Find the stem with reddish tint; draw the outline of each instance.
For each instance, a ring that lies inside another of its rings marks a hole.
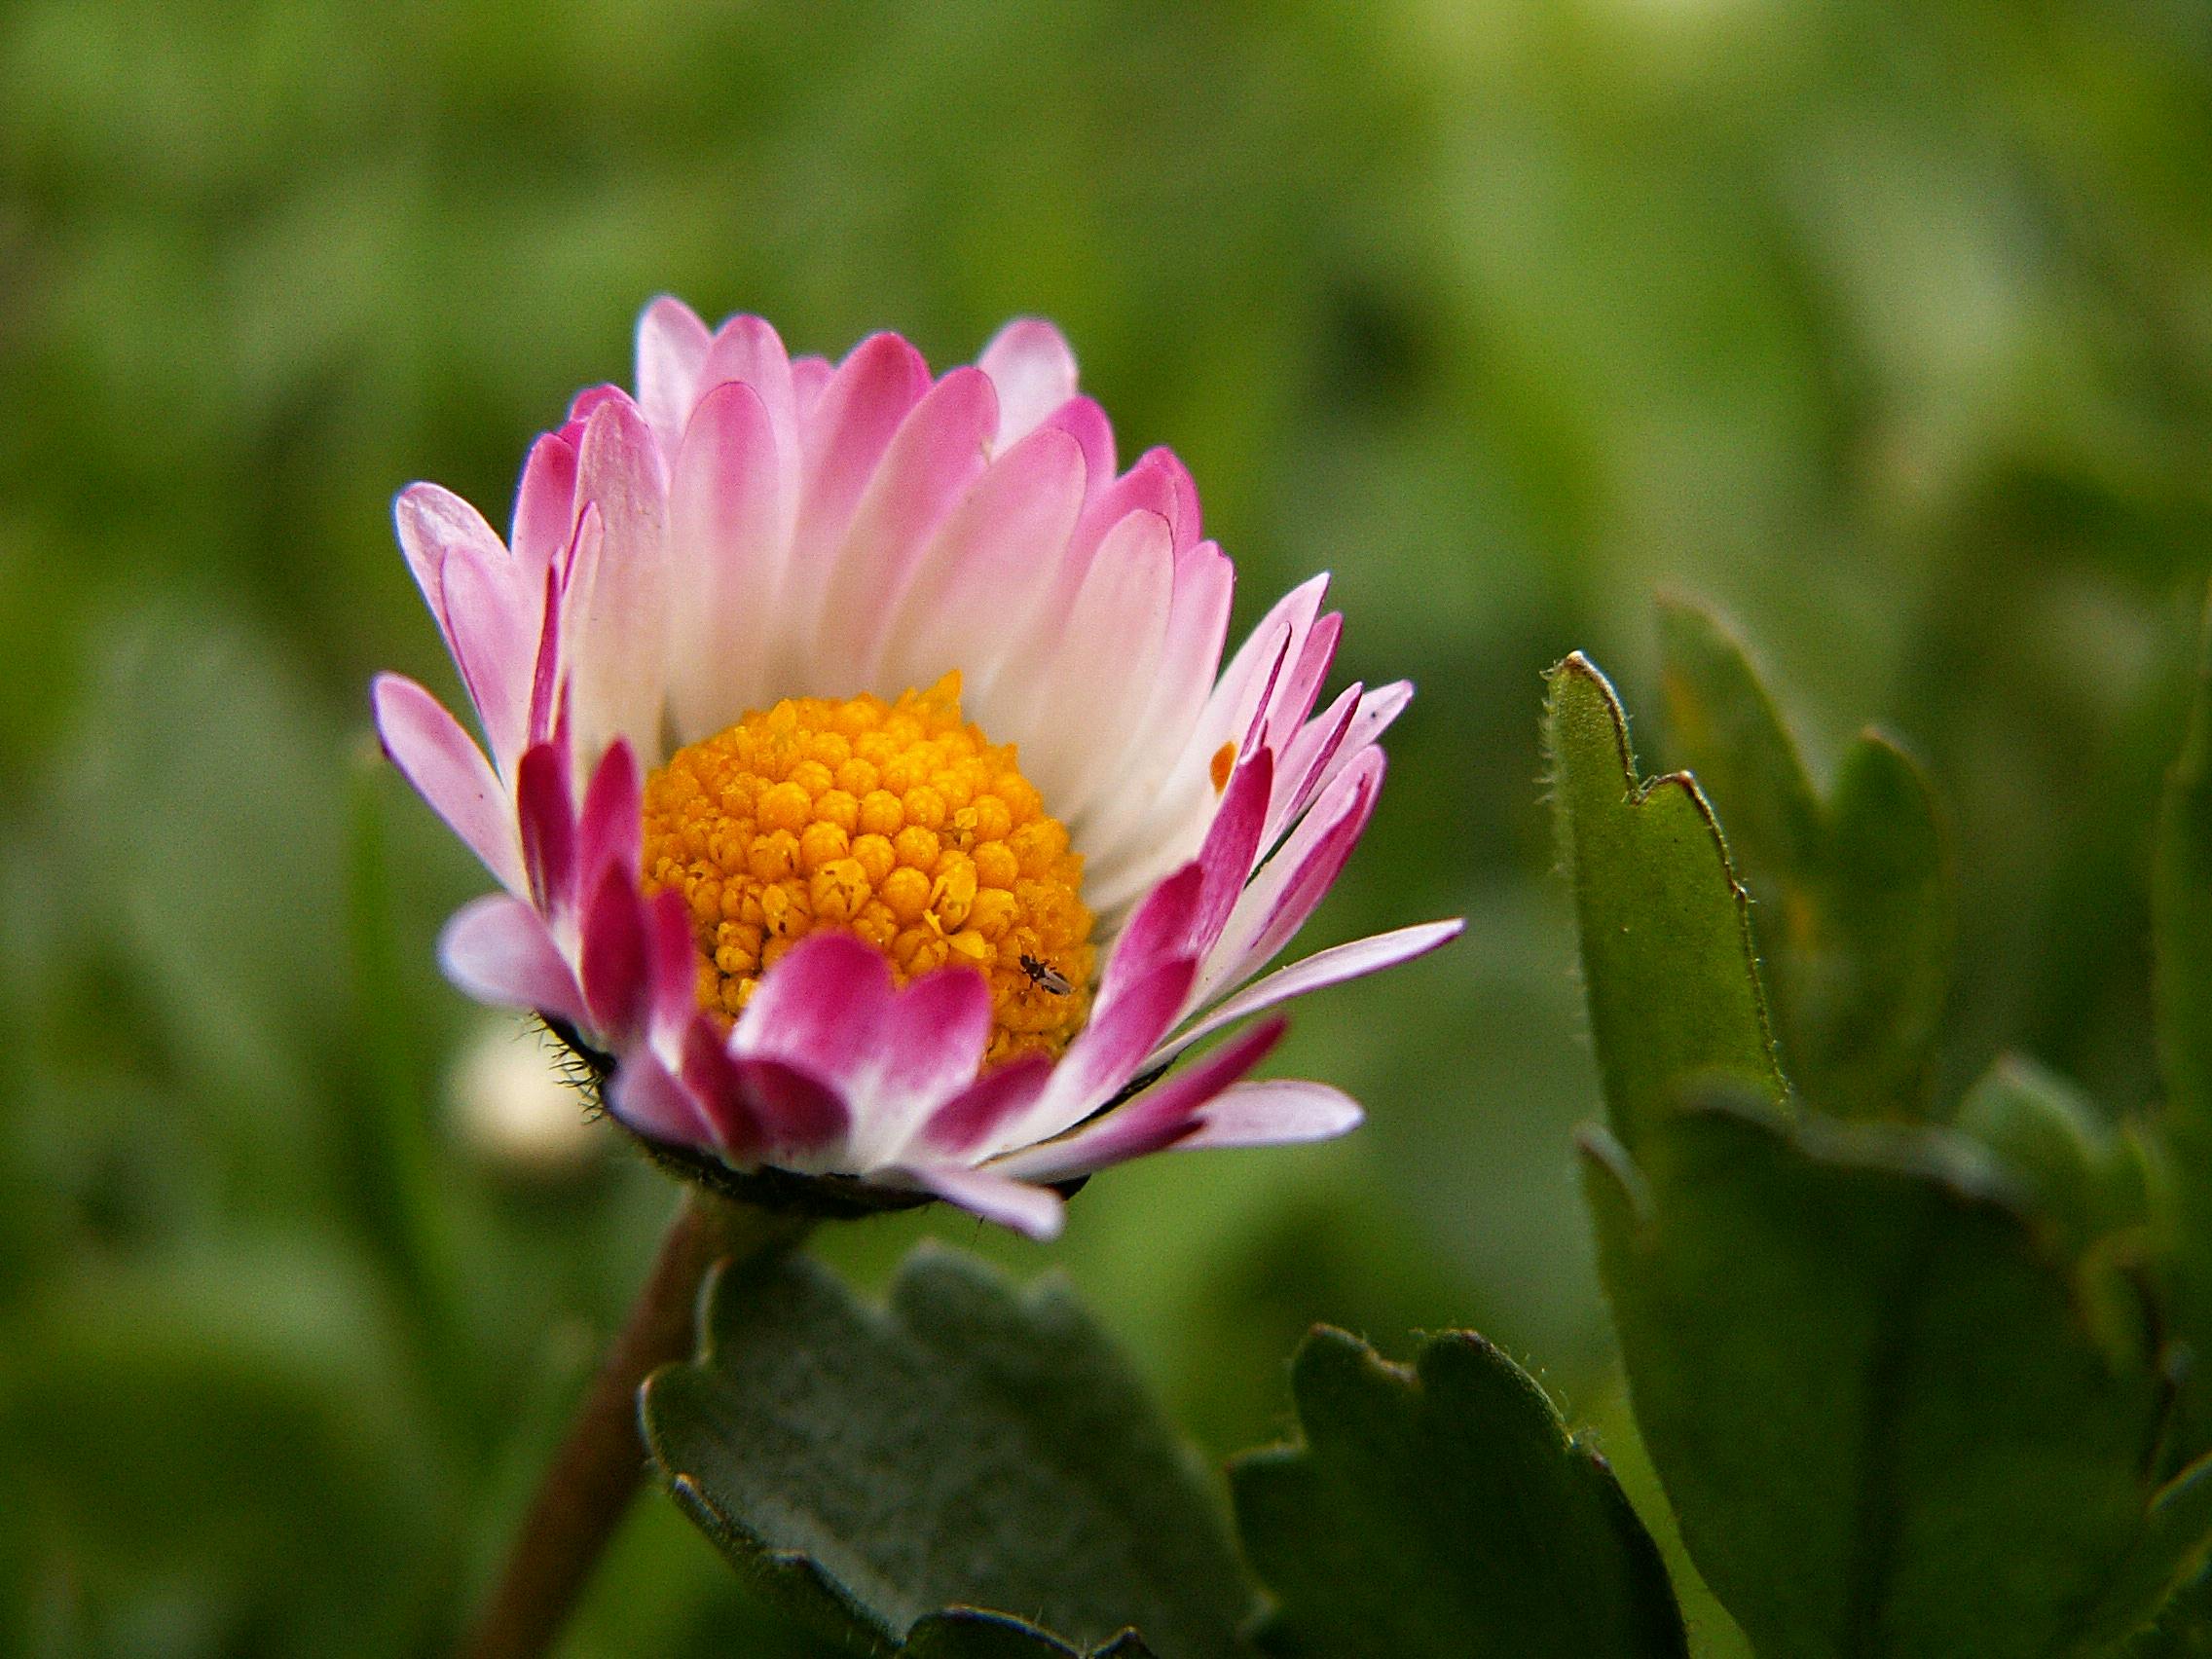
[[[695,1308],[708,1271],[724,1259],[749,1259],[792,1246],[806,1231],[805,1222],[736,1204],[693,1188],[666,1236],[623,1328],[613,1341],[521,1524],[504,1568],[461,1652],[469,1659],[537,1659],[550,1650],[642,1485],[647,1457],[638,1427],[638,1390],[646,1377],[661,1366],[693,1355]]]

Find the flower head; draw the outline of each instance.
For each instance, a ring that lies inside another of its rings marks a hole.
[[[1170,1071],[1185,1048],[1305,991],[1402,961],[1447,940],[1457,923],[1428,924],[1333,948],[1257,979],[1331,886],[1372,813],[1384,769],[1379,739],[1411,688],[1351,686],[1314,713],[1341,628],[1318,577],[1284,598],[1222,668],[1234,570],[1199,531],[1197,491],[1172,454],[1156,449],[1119,472],[1111,430],[1056,329],[1034,319],[1009,324],[975,364],[936,378],[904,340],[877,334],[839,361],[791,356],[766,322],[738,316],[711,333],[687,308],[663,298],[640,320],[637,393],[594,387],[530,452],[505,541],[459,497],[423,483],[398,498],[398,536],[461,672],[485,747],[413,681],[380,676],[374,709],[387,754],[506,890],[462,908],[440,945],[448,975],[481,1000],[536,1010],[606,1069],[611,1113],[660,1155],[722,1184],[863,1205],[939,1197],[1041,1236],[1057,1229],[1064,1184],[1159,1148],[1301,1141],[1353,1127],[1359,1107],[1323,1084],[1243,1081],[1282,1030],[1274,1017]]]

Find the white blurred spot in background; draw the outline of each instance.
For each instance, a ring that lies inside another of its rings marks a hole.
[[[504,1171],[532,1179],[556,1180],[583,1173],[605,1156],[608,1134],[587,1116],[587,1097],[568,1079],[571,1061],[558,1041],[535,1019],[504,1016],[490,1021],[459,1051],[448,1076],[448,1097],[458,1134],[470,1153]]]

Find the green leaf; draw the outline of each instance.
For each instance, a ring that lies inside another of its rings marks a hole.
[[[1166,1659],[1234,1654],[1252,1600],[1207,1486],[1115,1347],[1056,1282],[1018,1295],[993,1269],[927,1244],[906,1260],[881,1311],[861,1306],[827,1269],[803,1257],[720,1272],[707,1294],[701,1357],[657,1373],[643,1390],[642,1416],[648,1448],[679,1502],[740,1569],[788,1605],[872,1650],[887,1651],[912,1635],[924,1653],[1138,1652],[1111,1645],[1132,1626]],[[999,1620],[927,1621],[946,1607],[996,1611]]]
[[[1564,867],[1571,883],[1579,927],[1591,1025],[1612,1130],[1630,1148],[1672,1110],[1676,1089],[1686,1079],[1722,1072],[1751,1081],[1779,1102],[1784,1097],[1756,971],[1746,896],[1733,877],[1717,824],[1695,781],[1680,773],[1640,785],[1623,710],[1605,678],[1578,652],[1551,671],[1545,734]]]
[[[2062,1652],[2154,1611],[2138,1592],[2202,1549],[2208,1516],[2194,1503],[2161,1510],[2153,1472],[2166,1394],[2139,1341],[2110,1345],[2083,1310],[2075,1281],[2011,1206],[1989,1157],[1962,1135],[1921,1125],[1782,1120],[1766,1102],[1738,1090],[1712,1089],[1652,1129],[1634,1159],[1601,1129],[1586,1133],[1585,1181],[1640,1424],[1698,1568],[1765,1659],[1861,1654],[2022,1656]]]
[[[1811,1103],[1839,1116],[1925,1116],[1932,1104],[1936,1048],[1950,984],[1955,917],[1954,875],[1934,793],[1917,764],[1889,739],[1868,731],[1846,754],[1828,802],[1820,801],[1796,749],[1741,645],[1708,612],[1678,600],[1661,604],[1662,683],[1673,746],[1697,776],[1725,825],[1730,857],[1755,901],[1751,912],[1784,1061],[1791,1079]]]
[[[1261,1450],[1236,1459],[1231,1474],[1246,1551],[1279,1604],[1263,1637],[1271,1650],[1297,1655],[1388,1654],[1394,1659],[1535,1654],[1686,1655],[1683,1629],[1659,1555],[1602,1458],[1572,1439],[1539,1385],[1481,1337],[1460,1331],[1431,1338],[1410,1370],[1390,1364],[1345,1332],[1321,1327],[1307,1340],[1292,1372],[1305,1444]]]
[[[2021,1056],[2003,1055],[1967,1093],[1959,1107],[1955,1127],[1986,1148],[2032,1199],[2032,1214],[2048,1224],[2067,1257],[2080,1256],[2098,1240],[2146,1224],[2149,1181],[2139,1142],[2117,1128],[2067,1082]]]
[[[1088,1653],[1011,1616],[966,1609],[953,1609],[926,1616],[913,1627],[902,1651],[909,1659],[1153,1659],[1152,1651],[1134,1632],[1126,1632]]]

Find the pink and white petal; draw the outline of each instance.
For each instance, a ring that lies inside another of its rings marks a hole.
[[[751,385],[730,381],[708,391],[697,403],[678,450],[669,492],[669,557],[672,586],[669,678],[672,710],[680,738],[693,742],[732,724],[749,709],[767,705],[766,653],[759,648],[780,591],[788,546],[786,502],[797,458],[782,453],[768,410]]]
[[[535,576],[523,581],[518,566],[501,547],[494,558],[473,549],[454,548],[441,571],[451,645],[457,666],[475,705],[496,767],[508,776],[528,743],[533,687],[543,620],[544,585]]]
[[[1400,681],[1368,690],[1362,696],[1344,737],[1310,784],[1301,793],[1307,797],[1294,808],[1294,813],[1322,794],[1374,746],[1381,736],[1412,701],[1415,689],[1411,682]]]
[[[848,696],[853,687],[815,680],[812,650],[832,575],[832,566],[871,480],[902,424],[930,388],[930,376],[918,351],[894,334],[877,334],[857,347],[838,367],[803,430],[804,478],[774,634],[782,644],[771,671],[780,694],[814,692]]]
[[[1178,1143],[1198,1127],[1198,1110],[1254,1068],[1279,1041],[1287,1023],[1279,1018],[1240,1035],[1184,1070],[1169,1077],[1066,1137],[1020,1149],[991,1162],[992,1169],[1028,1180],[1055,1182],[1128,1161]]]
[[[529,892],[513,808],[505,789],[472,739],[425,688],[400,675],[383,674],[371,687],[374,717],[384,751],[427,804],[476,853],[496,879],[519,898]]]
[[[841,1089],[862,1077],[874,1058],[893,996],[890,967],[885,957],[856,938],[844,934],[814,933],[801,940],[765,973],[731,1033],[731,1048],[736,1056],[793,1061]]]
[[[1068,434],[1049,428],[1037,431],[993,461],[948,518],[924,554],[888,627],[880,679],[891,685],[929,685],[950,669],[961,669],[972,696],[972,712],[997,741],[1023,743],[1032,735],[1029,712],[1015,703],[993,710],[987,691],[1002,656],[1051,584],[1083,497],[1082,452]]]
[[[955,1165],[928,1165],[888,1171],[891,1178],[903,1180],[989,1222],[1009,1228],[1038,1241],[1050,1241],[1060,1234],[1064,1224],[1064,1199],[1051,1190],[1015,1180],[987,1169]]]
[[[877,1060],[863,1083],[853,1090],[854,1121],[851,1151],[857,1167],[865,1169],[892,1161],[930,1114],[975,1080],[991,1037],[993,1013],[988,979],[972,967],[950,966],[919,977],[894,996],[875,1040]]]
[[[1204,875],[1198,913],[1194,919],[1192,944],[1200,953],[1209,950],[1223,932],[1258,862],[1268,805],[1273,790],[1273,754],[1263,748],[1234,769],[1197,861]]]
[[[442,969],[450,980],[471,998],[495,1006],[527,1009],[584,1027],[591,1025],[574,977],[552,939],[542,918],[525,902],[505,895],[490,895],[467,903],[447,922],[437,946]]]
[[[1112,485],[1116,477],[1116,444],[1111,423],[1102,407],[1091,397],[1077,395],[1060,404],[1042,424],[1067,432],[1081,447],[1086,461],[1087,509]],[[1084,550],[1095,545],[1098,538],[1093,535]]]
[[[404,554],[429,607],[452,646],[443,578],[444,565],[456,551],[468,551],[487,563],[502,562],[508,555],[504,544],[472,505],[448,490],[430,483],[415,483],[403,490],[393,503],[395,530]]]
[[[712,341],[708,329],[687,305],[667,295],[653,300],[641,314],[637,330],[636,353],[637,402],[666,455],[674,456],[699,391],[699,378]]]
[[[539,912],[552,917],[573,909],[577,894],[575,813],[566,747],[545,743],[534,746],[521,756],[516,775],[516,816],[531,897]]]
[[[885,632],[931,539],[985,468],[987,441],[997,423],[996,393],[987,377],[973,367],[954,370],[938,383],[906,416],[876,469],[829,573],[815,653],[821,676],[846,692],[871,686],[893,696],[907,687],[883,685],[876,669]]]
[[[1124,762],[1124,781],[1112,797],[1098,803],[1083,827],[1092,906],[1102,914],[1117,908],[1170,863],[1176,851],[1186,858],[1201,834],[1214,801],[1210,753],[1203,767],[1190,766],[1179,780],[1170,771],[1190,746],[1191,734],[1206,703],[1217,671],[1233,600],[1234,568],[1211,542],[1197,545],[1178,558],[1173,608],[1150,702]]]
[[[606,750],[587,787],[577,822],[577,862],[580,879],[587,889],[600,883],[608,871],[617,871],[630,883],[639,880],[642,832],[642,778],[636,757],[628,743],[618,741]]]
[[[719,1137],[696,1096],[649,1049],[640,1049],[622,1058],[608,1088],[608,1108],[626,1126],[648,1140],[677,1147],[707,1149],[719,1147]]]
[[[1101,994],[1090,1020],[1068,1047],[1032,1111],[1009,1124],[990,1144],[993,1155],[1062,1133],[1108,1102],[1138,1074],[1144,1060],[1178,1016],[1197,976],[1192,958],[1172,958],[1159,963],[1110,1000]]]
[[[1205,890],[1205,870],[1194,860],[1156,886],[1140,903],[1113,943],[1092,1014],[1112,1006],[1128,988],[1144,980],[1164,961],[1195,954],[1193,941]]]
[[[1048,416],[1076,395],[1078,375],[1074,353],[1057,328],[1041,318],[1023,317],[1008,322],[982,350],[977,362],[998,388],[1001,420],[993,450],[1003,453],[1041,425]]]
[[[1197,1007],[1221,996],[1256,973],[1287,942],[1330,889],[1372,815],[1384,770],[1382,752],[1372,748],[1338,780],[1245,888],[1223,934],[1207,955],[1196,993]]]
[[[761,317],[741,314],[726,319],[713,336],[698,381],[700,395],[718,386],[734,381],[751,386],[759,396],[777,429],[780,445],[794,458],[800,451],[792,361],[776,330]]]
[[[1165,1061],[1204,1037],[1258,1013],[1303,995],[1413,960],[1446,944],[1463,930],[1462,918],[1405,928],[1325,948],[1265,977],[1216,1006],[1197,1022],[1160,1047],[1147,1063]]]
[[[1285,745],[1262,840],[1263,849],[1272,849],[1289,827],[1318,795],[1356,719],[1366,688],[1356,682],[1342,692],[1325,711],[1300,726]]]
[[[533,445],[519,483],[511,525],[510,547],[523,571],[541,583],[545,571],[566,553],[575,523],[576,452],[573,446],[558,434],[542,434]]]
[[[709,1131],[704,1144],[715,1147],[732,1167],[749,1168],[761,1162],[767,1137],[747,1096],[743,1077],[721,1032],[702,1014],[685,1025],[681,1041],[682,1082],[697,1102]]]
[[[1110,530],[1131,511],[1148,511],[1167,522],[1179,556],[1193,543],[1177,521],[1182,503],[1177,478],[1182,466],[1169,450],[1157,448],[1144,454],[1128,471],[1116,478],[1110,473],[1091,472],[1086,509],[1070,541],[1071,559],[1086,562]],[[1087,446],[1087,461],[1096,464]]]
[[[598,556],[586,570],[580,563],[569,594],[571,608],[563,623],[563,643],[572,690],[574,737],[581,755],[592,756],[618,735],[649,754],[657,744],[664,692],[668,572],[665,568],[666,488],[658,446],[638,409],[623,396],[598,404],[586,424],[579,452],[578,498],[599,509],[605,531]]]
[[[761,1135],[760,1161],[805,1173],[836,1173],[850,1161],[845,1152],[853,1120],[849,1105],[835,1086],[802,1065],[782,1060],[740,1055],[733,1062],[743,1095]]]
[[[1176,1151],[1304,1143],[1338,1137],[1357,1127],[1364,1120],[1363,1108],[1349,1096],[1328,1085],[1303,1080],[1267,1080],[1234,1086],[1199,1113],[1197,1130],[1176,1144]]]
[[[825,356],[809,354],[791,359],[791,372],[794,409],[798,421],[803,425],[811,417],[834,373],[834,366]]]
[[[1044,1052],[1027,1051],[978,1078],[934,1111],[919,1128],[911,1147],[903,1150],[898,1161],[910,1165],[956,1161],[973,1157],[993,1141],[1001,1129],[1035,1104],[1051,1076],[1052,1062]]]
[[[1330,612],[1317,617],[1301,644],[1294,661],[1287,665],[1257,723],[1257,741],[1281,751],[1309,718],[1334,657],[1344,625],[1341,613]]]
[[[1064,820],[1079,824],[1095,795],[1118,779],[1121,763],[1154,687],[1173,604],[1174,560],[1166,522],[1151,514],[1130,514],[1100,548],[1069,615],[1056,623],[1052,645],[1035,674],[1008,674],[1008,684],[1018,682],[1038,717],[1020,750],[1027,776]]]

